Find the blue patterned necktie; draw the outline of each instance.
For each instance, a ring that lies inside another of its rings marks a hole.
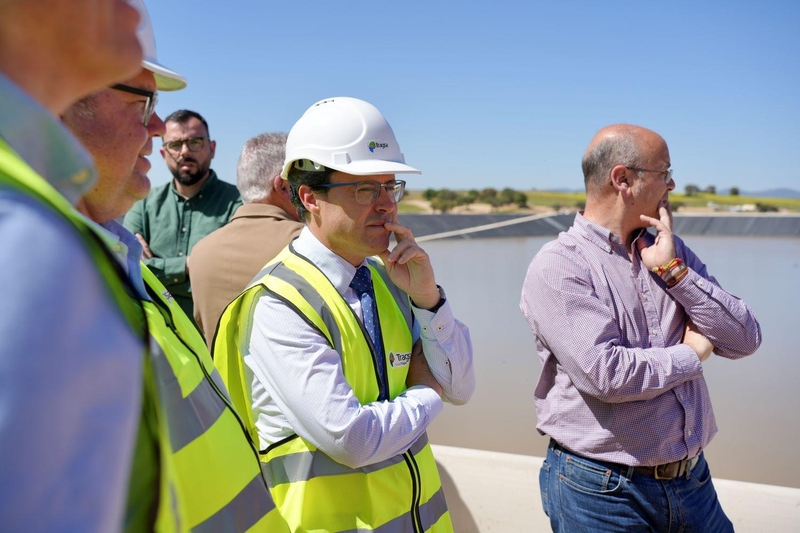
[[[371,339],[378,362],[378,368],[380,373],[381,393],[381,399],[387,399],[383,384],[385,382],[386,370],[385,358],[380,325],[378,317],[370,271],[368,267],[362,265],[356,271],[356,273],[350,285],[356,292],[360,300],[363,317],[363,323],[365,328]]]

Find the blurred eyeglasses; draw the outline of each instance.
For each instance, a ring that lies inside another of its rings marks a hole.
[[[393,180],[386,183],[381,183],[374,180],[365,180],[363,181],[344,183],[319,185],[320,188],[332,188],[350,186],[355,187],[355,197],[357,202],[362,205],[371,205],[375,203],[379,197],[382,187],[396,203],[403,199],[406,181],[402,180]]]
[[[669,169],[664,171],[645,169],[641,168],[629,167],[625,167],[630,170],[640,172],[647,172],[659,174],[663,174],[665,183],[669,183],[672,179],[673,173],[673,169]]]
[[[147,127],[150,119],[155,112],[155,108],[158,100],[158,93],[122,84],[114,84],[109,87],[112,89],[146,97],[147,99],[145,103],[142,120],[143,125]]]

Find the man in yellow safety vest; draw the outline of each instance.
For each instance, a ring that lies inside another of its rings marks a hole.
[[[57,118],[72,103],[85,95],[136,74],[140,68],[143,50],[135,34],[140,15],[125,0],[1,0],[0,5],[0,249],[0,495],[0,523],[5,531],[116,531],[123,523],[129,475],[141,410],[143,327],[131,328],[137,311],[126,297],[126,284],[117,276],[115,262],[73,209],[71,204],[92,187],[95,177],[91,158]]]
[[[397,222],[397,202],[403,197],[405,182],[395,175],[419,172],[406,164],[390,125],[372,104],[353,98],[331,98],[313,105],[289,132],[282,178],[288,179],[295,206],[306,225],[299,236],[257,275],[251,286],[227,308],[221,319],[213,349],[215,363],[259,446],[273,499],[292,531],[324,531],[445,532],[453,530],[426,430],[442,409],[443,400],[457,405],[467,402],[475,389],[471,342],[467,328],[455,319],[442,289],[437,286],[429,257],[416,243],[410,230]],[[417,340],[423,349],[412,357],[412,348]],[[392,233],[398,244],[389,251]]]
[[[209,356],[205,342],[188,317],[153,273],[139,261],[143,251],[137,239],[116,220],[149,191],[148,169],[153,137],[164,135],[165,124],[155,112],[157,90],[179,90],[187,85],[183,77],[158,63],[150,18],[141,0],[131,0],[141,11],[139,34],[144,52],[142,67],[136,76],[79,100],[64,113],[62,119],[94,157],[98,170],[98,182],[77,204],[78,210],[94,223],[92,227],[119,262],[136,292],[130,297],[143,311],[149,336],[144,368],[143,407],[131,477],[125,526],[128,531],[158,530],[163,531],[259,531],[278,532],[286,530],[270,497],[255,448],[234,408]]]

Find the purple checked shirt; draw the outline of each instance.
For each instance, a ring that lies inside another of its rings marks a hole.
[[[531,262],[523,287],[520,307],[534,334],[543,370],[535,391],[538,432],[548,435],[568,449],[594,459],[630,465],[654,465],[695,457],[706,447],[718,430],[700,360],[692,348],[682,343],[686,319],[690,318],[715,347],[714,353],[733,360],[753,353],[761,343],[761,330],[756,318],[743,301],[724,291],[693,252],[675,236],[676,253],[691,270],[676,286],[668,290],[665,283],[642,264],[634,241],[631,256],[620,237],[578,214],[571,229],[543,247]],[[653,235],[644,231],[639,237],[653,243]]]

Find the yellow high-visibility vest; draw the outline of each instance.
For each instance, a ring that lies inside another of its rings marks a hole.
[[[184,531],[212,532],[257,531],[281,533],[289,530],[272,503],[259,462],[257,448],[250,440],[244,424],[237,416],[210,358],[205,343],[196,329],[155,276],[142,264],[142,275],[153,302],[139,299],[125,274],[96,231],[47,181],[37,174],[4,143],[0,140],[0,185],[19,191],[35,199],[61,217],[80,236],[105,282],[110,294],[134,331],[142,336],[144,367],[144,405],[152,408],[153,420],[148,420],[144,411],[141,424],[155,423],[159,452],[159,501],[154,530],[163,532]],[[147,431],[140,431],[137,446],[144,445]]]
[[[214,342],[214,362],[241,416],[246,419],[253,439],[258,439],[250,394],[250,384],[246,382],[239,344],[249,333],[252,311],[259,298],[267,292],[277,296],[323,335],[341,357],[344,376],[362,405],[379,400],[382,391],[388,391],[388,399],[393,399],[406,389],[407,364],[412,348],[412,316],[409,297],[391,282],[382,263],[376,259],[369,260],[383,340],[387,376],[382,384],[377,369],[376,355],[368,335],[342,296],[316,266],[294,253],[290,244],[256,278],[250,285],[223,313]],[[452,532],[452,526],[437,468],[427,436],[423,434],[406,452],[376,464],[354,469],[338,463],[302,437],[293,435],[260,452],[263,466],[275,504],[293,532],[314,531],[338,532],[351,531],[378,531],[384,533],[427,532]]]

